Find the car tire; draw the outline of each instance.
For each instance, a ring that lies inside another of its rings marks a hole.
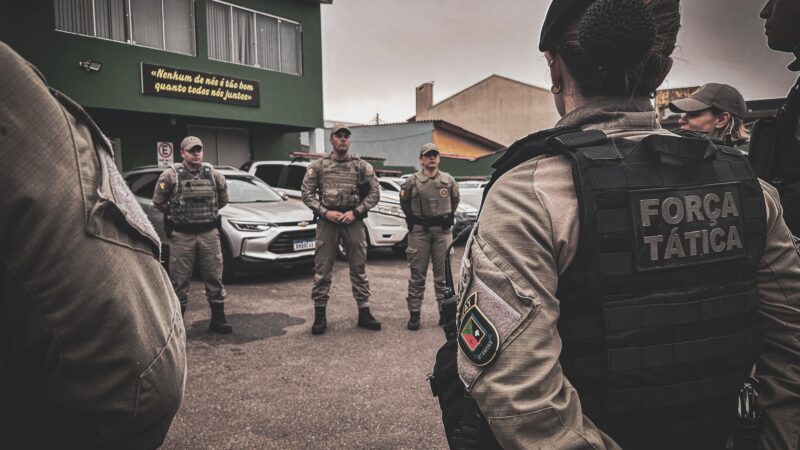
[[[392,250],[395,255],[400,256],[404,256],[405,258],[407,246],[407,236],[400,242],[399,242],[391,247]]]

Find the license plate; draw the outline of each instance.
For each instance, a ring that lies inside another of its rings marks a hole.
[[[293,248],[295,252],[300,251],[307,250],[311,250],[315,249],[315,240],[312,239],[308,240],[293,240]]]

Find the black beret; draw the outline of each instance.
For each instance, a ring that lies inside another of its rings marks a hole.
[[[554,45],[559,41],[565,30],[571,23],[576,21],[595,0],[553,0],[549,8],[542,27],[539,46],[539,50],[543,52],[553,49]]]

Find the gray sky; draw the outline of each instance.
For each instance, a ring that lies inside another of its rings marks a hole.
[[[415,114],[415,86],[428,81],[434,81],[434,103],[439,101],[494,73],[549,88],[549,77],[544,57],[537,51],[539,31],[550,0],[334,0],[333,5],[322,5],[323,66],[325,119],[368,122],[379,112],[382,121],[404,121]],[[785,70],[792,57],[787,54],[772,52],[766,46],[762,21],[757,15],[766,0],[682,0],[682,27],[673,70],[662,87],[685,87],[714,81],[731,84],[740,90],[746,99],[784,97],[797,75]]]

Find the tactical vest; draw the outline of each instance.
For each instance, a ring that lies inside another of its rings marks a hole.
[[[737,396],[759,352],[760,338],[755,319],[758,297],[756,271],[766,240],[765,208],[762,190],[749,165],[737,150],[713,145],[709,140],[652,135],[640,142],[607,138],[602,132],[563,127],[535,133],[513,144],[497,162],[483,199],[499,177],[523,162],[544,154],[563,153],[571,160],[580,217],[579,243],[573,262],[559,278],[561,363],[565,375],[578,392],[583,413],[625,449],[681,448],[720,449],[734,417]],[[451,339],[439,351],[431,383],[442,407],[444,425],[451,449],[500,449],[475,400],[468,396],[455,370],[455,342]]]
[[[218,197],[216,183],[212,173],[212,168],[210,164],[204,163],[199,174],[196,178],[187,170],[184,165],[179,163],[171,166],[176,174],[176,185],[170,203],[169,219],[176,224],[207,224],[216,222],[218,218]]]
[[[624,448],[721,448],[734,416],[735,400],[759,353],[761,339],[755,316],[758,300],[756,271],[766,240],[765,207],[761,187],[746,159],[735,149],[714,146],[709,140],[652,135],[639,142],[622,139],[607,139],[601,131],[563,133],[547,140],[571,160],[580,216],[580,237],[575,259],[560,278],[556,296],[560,301],[561,314],[558,326],[563,345],[560,359],[563,371],[578,392],[584,414]]]
[[[349,211],[356,207],[361,201],[358,188],[359,180],[363,175],[361,174],[358,162],[359,158],[351,155],[350,161],[340,162],[335,161],[329,156],[324,157],[320,162],[321,168],[319,169],[320,177],[319,184],[321,192],[320,201],[325,208],[332,210],[344,212]]]
[[[410,194],[411,198],[410,202],[412,213],[416,218],[433,218],[437,217],[448,216],[453,213],[452,209],[451,196],[454,187],[448,175],[440,171],[437,182],[431,179],[424,183],[420,183],[416,175],[412,175],[412,181]]]

